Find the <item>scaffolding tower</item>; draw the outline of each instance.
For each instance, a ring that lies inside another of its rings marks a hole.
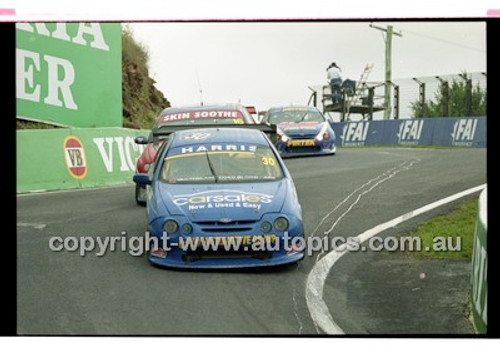
[[[385,85],[383,82],[367,82],[368,77],[373,67],[373,64],[366,64],[358,81],[346,80],[343,83],[341,89],[341,99],[335,102],[329,85],[322,85],[322,97],[323,113],[332,112],[336,112],[341,114],[341,121],[348,120],[351,114],[361,114],[364,119],[372,120],[374,113],[385,109],[383,102],[384,96],[374,94],[376,89]],[[308,104],[312,103],[317,107],[317,100],[318,92],[310,87],[313,92],[309,100]]]

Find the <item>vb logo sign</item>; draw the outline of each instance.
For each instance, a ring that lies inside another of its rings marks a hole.
[[[83,145],[79,139],[73,136],[68,136],[64,141],[64,153],[66,165],[68,171],[74,178],[79,179],[83,179],[86,175],[87,171],[87,167],[84,149]]]

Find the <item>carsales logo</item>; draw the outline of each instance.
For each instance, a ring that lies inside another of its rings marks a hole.
[[[65,160],[68,172],[76,179],[81,179],[85,178],[87,171],[87,167],[84,148],[82,142],[76,137],[72,136],[68,136],[64,141],[64,150]]]

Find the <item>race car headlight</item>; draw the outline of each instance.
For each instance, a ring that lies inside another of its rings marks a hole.
[[[192,224],[186,223],[181,226],[181,232],[185,235],[187,235],[191,233],[193,229],[191,225]]]
[[[288,221],[286,218],[282,217],[278,217],[274,222],[274,228],[278,231],[284,231],[288,229],[289,225]]]
[[[172,220],[168,220],[164,225],[164,230],[168,233],[166,234],[174,233],[176,232],[178,228],[178,224],[174,221]]]
[[[271,223],[270,223],[266,221],[261,224],[261,231],[264,233],[269,233],[271,231],[272,227]]]
[[[283,134],[284,135],[281,135],[280,139],[282,142],[286,142],[290,139],[289,138],[287,135]]]
[[[286,142],[290,139],[289,138],[284,132],[283,129],[278,127],[277,130],[278,139],[282,141],[282,142]]]
[[[328,124],[325,123],[320,131],[315,138],[318,141],[326,140],[329,139],[329,135],[327,131],[328,127]]]

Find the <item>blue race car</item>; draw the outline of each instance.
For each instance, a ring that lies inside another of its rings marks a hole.
[[[316,107],[310,106],[294,106],[290,107],[277,107],[269,109],[265,114],[261,123],[277,124],[279,138],[276,143],[276,147],[282,157],[309,155],[324,155],[335,154],[337,150],[335,133],[331,125],[333,122],[326,119],[323,115]]]
[[[136,181],[148,184],[147,214],[149,239],[148,261],[157,266],[198,268],[207,267],[249,267],[279,265],[303,260],[304,254],[304,234],[301,208],[291,176],[272,143],[263,131],[272,128],[255,124],[242,127],[214,127],[206,128],[167,127],[154,131],[154,140],[166,138],[159,149],[149,175],[135,175]]]

